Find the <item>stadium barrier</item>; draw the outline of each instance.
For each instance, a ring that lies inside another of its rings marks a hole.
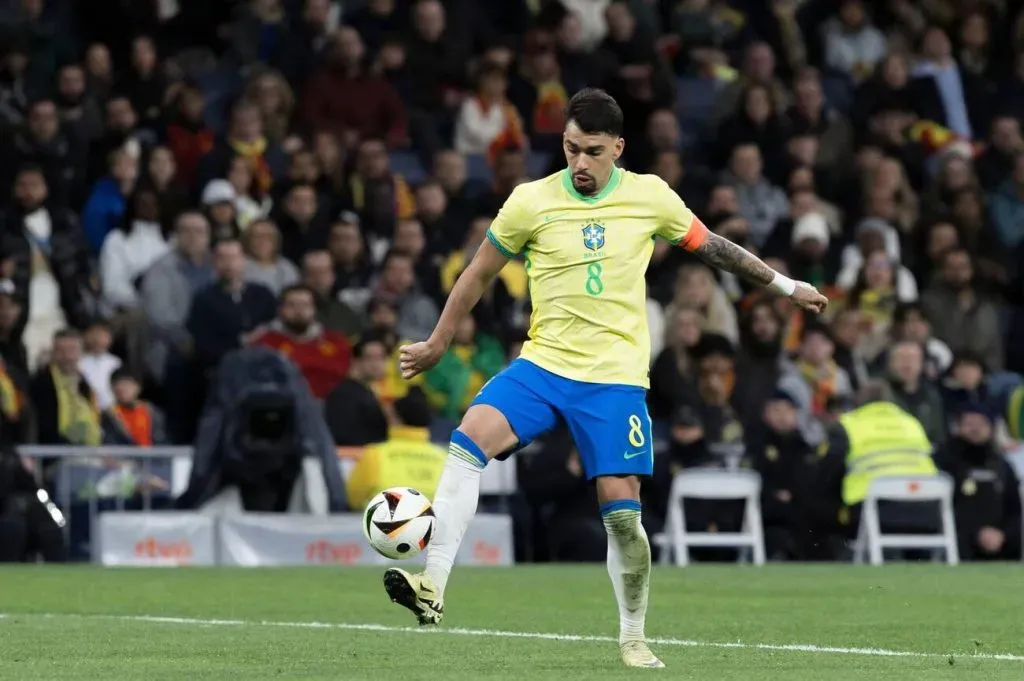
[[[319,565],[383,565],[393,563],[372,550],[363,537],[360,514],[321,516],[293,514],[235,513],[211,516],[202,512],[177,513],[143,512],[107,512],[99,514],[97,526],[97,548],[93,553],[94,561],[103,565],[150,567],[196,565],[227,565],[251,567]],[[458,564],[469,566],[506,566],[514,563],[511,517],[501,514],[479,514],[471,521],[456,560]],[[421,554],[408,562],[422,564],[425,558]]]
[[[113,565],[235,565],[382,564],[387,561],[369,549],[363,537],[359,513],[328,515],[327,492],[318,461],[305,459],[288,514],[245,514],[240,511],[181,513],[167,511],[151,512],[158,501],[179,496],[188,486],[193,452],[192,447],[127,447],[25,446],[17,448],[22,457],[33,462],[37,482],[55,492],[55,502],[68,518],[63,531],[72,540],[84,527],[88,553],[93,561]],[[470,526],[457,560],[468,565],[510,565],[513,561],[511,517],[501,514],[480,514]],[[516,491],[515,461],[490,463],[481,480],[481,494],[504,497]],[[129,511],[126,496],[118,491],[145,479],[166,482],[166,490],[143,484],[139,488],[142,512]],[[349,460],[338,460],[344,478],[354,464]],[[42,461],[60,461],[60,465],[50,467],[44,481]],[[87,510],[85,518],[78,517],[74,510]]]

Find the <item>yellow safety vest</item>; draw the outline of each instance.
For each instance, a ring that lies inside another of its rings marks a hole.
[[[866,495],[870,483],[873,479],[886,476],[935,475],[937,470],[932,458],[932,446],[922,426],[917,419],[893,404],[886,402],[877,402],[868,404],[842,416],[839,420],[845,430],[849,440],[849,451],[846,458],[846,472],[843,483],[843,501],[848,507],[861,502]]]
[[[429,499],[433,499],[447,456],[447,450],[429,441],[429,432],[426,428],[392,427],[389,432],[389,438],[386,442],[367,446],[349,476],[346,484],[349,507],[360,512],[373,496],[384,489],[398,486],[411,487],[419,491]]]

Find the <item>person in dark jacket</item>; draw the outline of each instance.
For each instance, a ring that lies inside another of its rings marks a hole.
[[[104,134],[91,144],[89,150],[89,166],[88,183],[94,183],[108,171],[111,155],[119,150],[126,150],[133,158],[137,162],[146,156],[155,136],[147,131],[140,131],[138,127],[138,116],[136,111],[128,97],[120,94],[115,94],[105,103],[106,125]]]
[[[55,312],[63,314],[64,320],[58,326],[69,323],[75,326],[84,326],[88,317],[85,295],[90,290],[95,291],[94,266],[75,216],[67,210],[57,207],[50,208],[49,194],[44,172],[37,166],[25,166],[18,171],[14,189],[14,200],[8,209],[0,215],[0,260],[12,262],[13,267],[10,277],[23,310],[23,325],[27,325],[30,331],[40,325],[34,323],[46,317],[53,317]],[[35,279],[52,276],[56,283],[60,310],[33,309],[29,295],[30,285]],[[40,256],[47,267],[38,267],[36,256]],[[35,337],[32,333],[25,333],[26,344]],[[55,329],[50,328],[45,333],[46,342]]]
[[[3,163],[0,167],[0,192],[9,192],[14,184],[16,170],[28,164],[40,168],[50,189],[50,197],[54,204],[78,209],[84,197],[85,178],[80,174],[85,162],[82,149],[75,140],[62,131],[57,107],[53,99],[44,98],[35,100],[29,107],[26,128],[10,137],[3,149]]]
[[[818,457],[816,452],[805,440],[798,427],[798,407],[792,396],[781,390],[775,392],[765,403],[761,428],[748,429],[747,450],[752,466],[762,477],[762,495],[761,500],[767,556],[771,559],[808,559],[811,555],[806,546],[808,537],[805,520],[815,492],[813,485]]]
[[[336,446],[362,446],[372,443],[386,441],[388,432],[388,422],[382,407],[370,385],[384,378],[387,372],[388,348],[383,338],[373,333],[366,333],[353,348],[353,362],[347,377],[338,384],[327,397],[323,410]]]
[[[937,466],[951,475],[955,483],[954,508],[961,560],[1021,560],[1022,521],[1020,491],[1020,482],[1011,465],[1001,454],[994,443],[993,413],[988,406],[978,402],[968,402],[962,406],[956,421],[956,435],[934,455]]]
[[[947,435],[945,414],[941,395],[937,387],[924,376],[924,350],[918,343],[911,341],[899,341],[892,346],[888,354],[889,379],[893,392],[895,404],[912,415],[920,421],[933,445],[940,446],[946,439]]]
[[[101,439],[100,414],[93,391],[79,369],[79,362],[83,351],[81,334],[74,330],[66,329],[60,331],[54,336],[51,363],[42,367],[33,378],[30,390],[31,401],[36,411],[39,444],[54,445],[100,445]]]
[[[245,339],[261,325],[269,322],[275,317],[277,308],[274,296],[268,289],[260,285],[247,283],[244,278],[245,259],[243,247],[238,240],[224,240],[214,246],[214,268],[216,281],[196,294],[185,326],[194,341],[194,357],[200,370],[205,371],[214,368],[227,353],[242,346]]]

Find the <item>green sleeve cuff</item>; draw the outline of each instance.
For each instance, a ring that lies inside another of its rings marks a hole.
[[[510,259],[515,258],[518,254],[511,251],[502,244],[489,228],[486,233],[488,239],[496,249],[506,257]]]

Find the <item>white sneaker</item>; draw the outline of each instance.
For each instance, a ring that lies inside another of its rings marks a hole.
[[[653,654],[645,641],[628,641],[620,644],[620,651],[623,662],[627,667],[644,668],[665,668],[664,663]]]

